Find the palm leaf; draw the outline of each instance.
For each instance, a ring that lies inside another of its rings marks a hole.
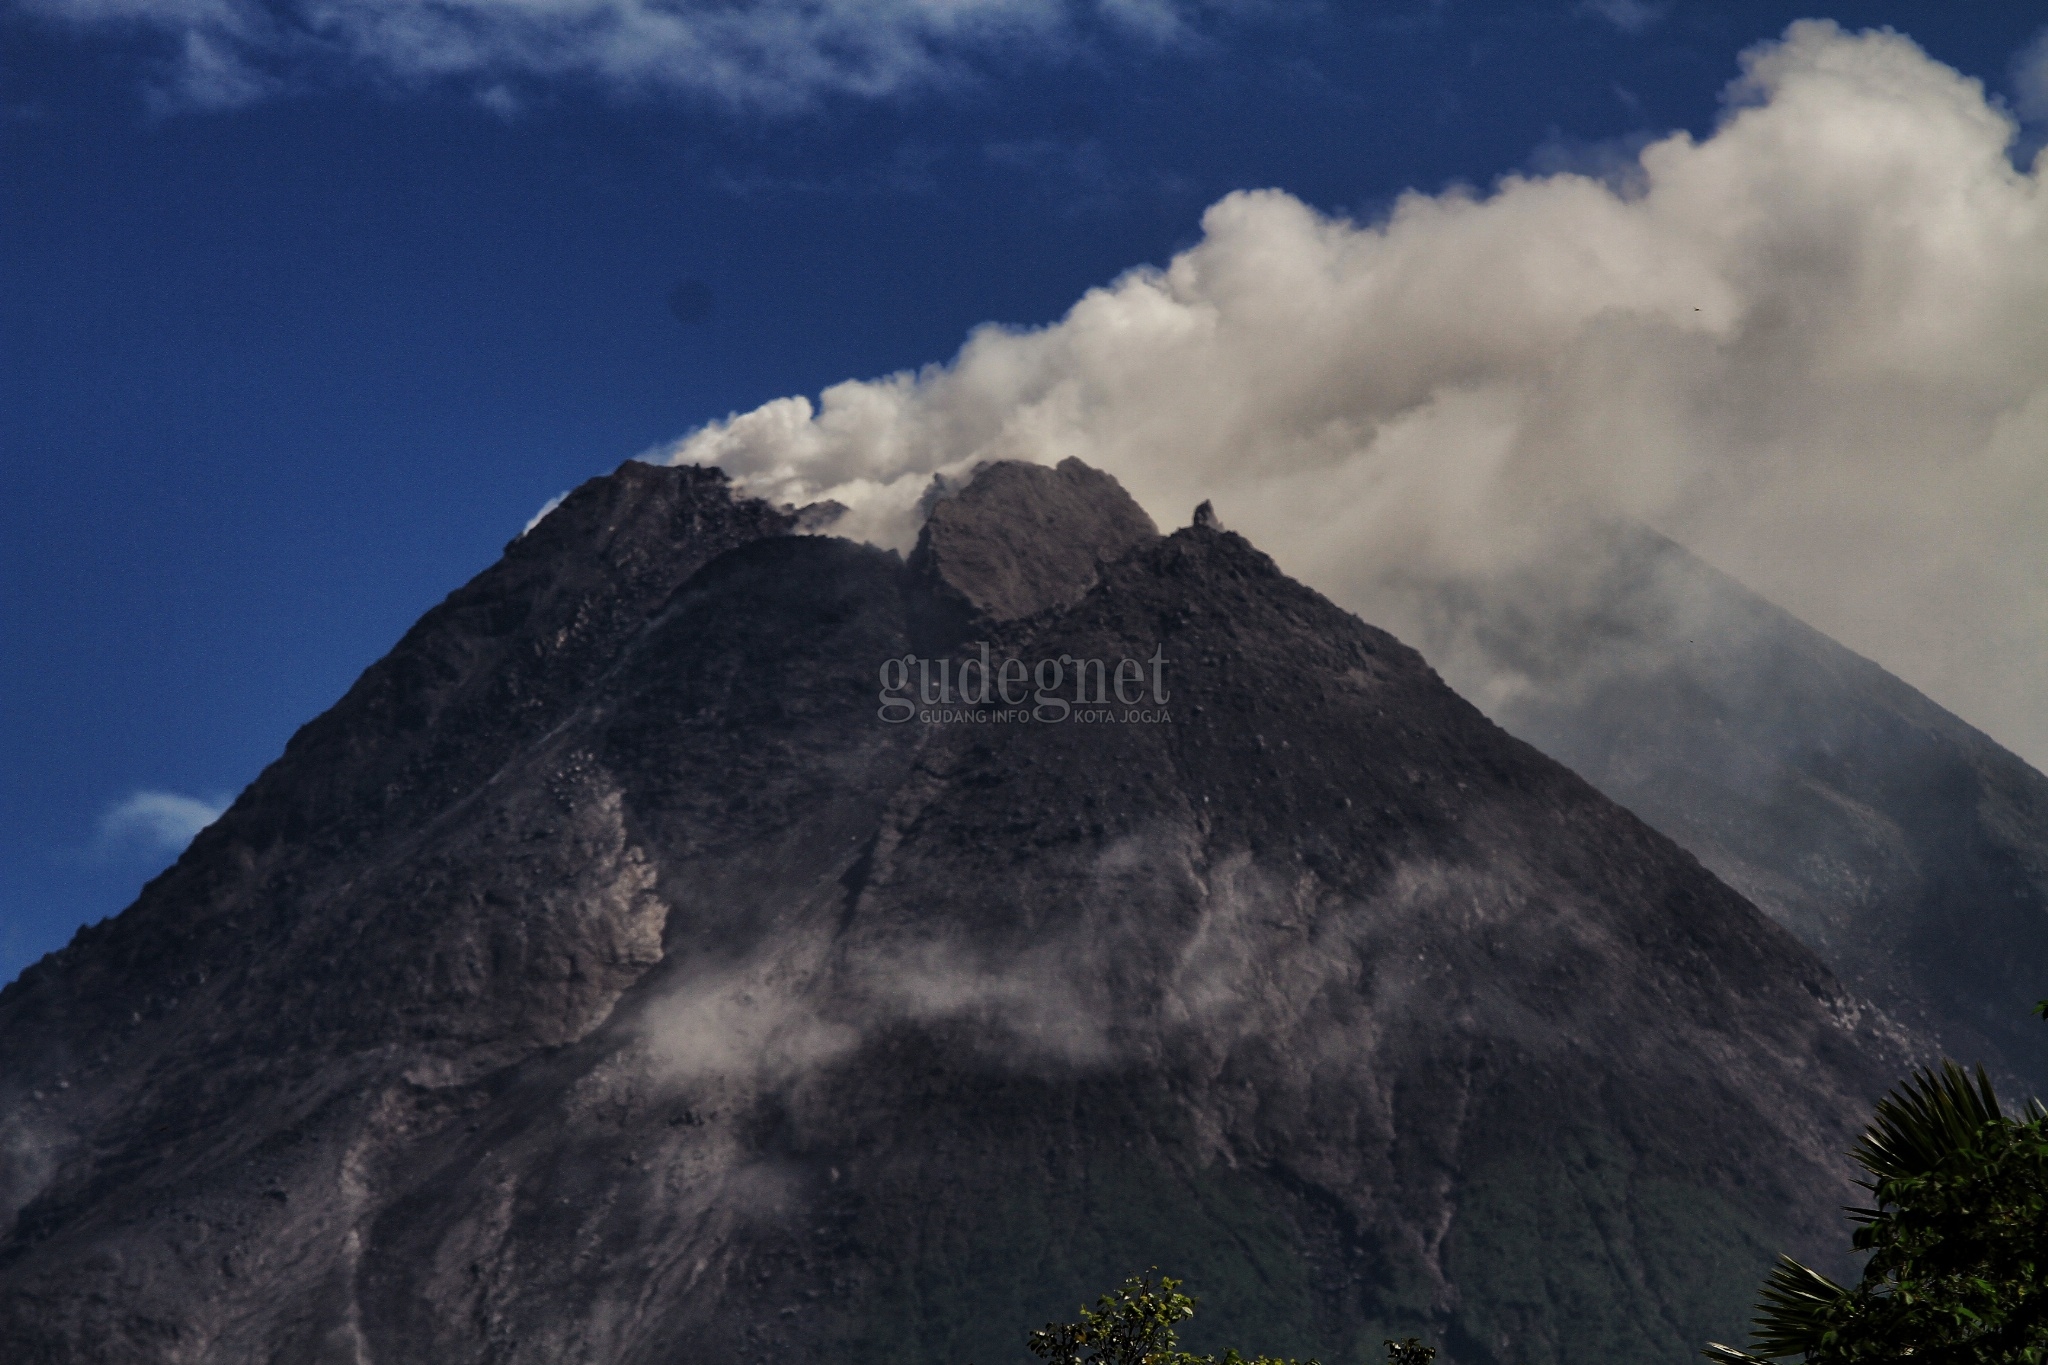
[[[1709,1343],[1701,1353],[1721,1365],[1766,1365],[1767,1360],[1803,1354],[1819,1347],[1832,1325],[1833,1312],[1852,1291],[1789,1257],[1780,1257],[1762,1291],[1757,1316],[1753,1319],[1751,1352],[1744,1352],[1720,1343]]]
[[[1975,1082],[1956,1063],[1944,1061],[1941,1072],[1923,1071],[1880,1101],[1873,1121],[1852,1155],[1879,1182],[1908,1179],[1929,1174],[1955,1153],[1975,1146],[1985,1126],[2002,1121],[2003,1113],[1984,1068],[1977,1068]]]
[[[1717,1342],[1709,1342],[1702,1350],[1701,1354],[1718,1365],[1770,1365],[1764,1359]]]
[[[1835,1311],[1852,1291],[1788,1256],[1781,1256],[1762,1290],[1756,1318],[1752,1322],[1752,1351],[1760,1357],[1781,1358],[1815,1350],[1834,1324]]]

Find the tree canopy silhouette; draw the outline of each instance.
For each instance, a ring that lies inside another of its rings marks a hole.
[[[1851,1244],[1870,1255],[1855,1286],[1844,1286],[1788,1257],[1781,1257],[1762,1291],[1749,1352],[1711,1342],[1702,1353],[1722,1365],[1762,1365],[1765,1360],[1803,1354],[1806,1365],[1861,1365],[1910,1359],[1918,1365],[2048,1365],[2048,1109],[2034,1099],[2018,1118],[2005,1114],[1982,1067],[1972,1077],[1951,1061],[1937,1071],[1921,1071],[1881,1101],[1853,1156],[1866,1173],[1873,1206],[1848,1210],[1857,1225]],[[2048,1000],[2036,1009],[2048,1018]]]

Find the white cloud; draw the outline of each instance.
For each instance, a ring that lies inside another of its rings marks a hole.
[[[173,792],[142,790],[130,794],[100,817],[99,838],[102,851],[124,849],[159,855],[181,851],[197,833],[218,818],[228,804],[224,801],[211,802]]]
[[[2016,172],[2006,153],[2016,129],[1977,83],[1931,60],[1907,38],[1804,21],[1747,54],[1722,125],[1702,142],[1678,133],[1641,149],[1638,175],[1509,177],[1488,196],[1407,194],[1384,222],[1365,226],[1327,219],[1279,191],[1233,194],[1207,211],[1203,239],[1162,269],[1140,269],[1084,296],[1060,322],[1038,330],[979,329],[949,364],[777,401],[694,432],[656,456],[718,464],[776,500],[839,499],[853,533],[900,546],[914,534],[916,499],[931,475],[1001,456],[1053,462],[1071,454],[1114,473],[1166,525],[1202,498],[1302,578],[1372,620],[1426,638],[1428,589],[1570,560],[1589,521],[1623,516],[1653,523],[2040,763],[2047,761],[2048,545],[2048,205],[2040,166]]]
[[[276,0],[12,0],[21,11],[82,30],[153,32],[168,40],[167,69],[153,96],[160,105],[228,106],[343,72],[404,86],[450,79],[471,85],[492,108],[516,107],[522,80],[580,79],[615,94],[697,96],[738,108],[786,112],[828,95],[879,97],[962,80],[975,58],[1028,48],[1055,55],[1081,42],[1084,30],[1100,24],[1145,41],[1178,42],[1193,0]]]

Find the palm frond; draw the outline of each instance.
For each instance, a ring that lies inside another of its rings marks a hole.
[[[1880,1181],[1906,1179],[1928,1174],[1954,1153],[1973,1146],[1985,1127],[2004,1118],[1990,1080],[1980,1065],[1974,1081],[1956,1063],[1944,1061],[1940,1072],[1921,1071],[1878,1103],[1874,1120],[1853,1153],[1855,1160]]]
[[[1810,1352],[1820,1345],[1833,1324],[1834,1312],[1851,1291],[1822,1274],[1789,1257],[1781,1256],[1762,1290],[1756,1318],[1752,1321],[1752,1350],[1758,1357],[1779,1358]]]
[[[1702,1356],[1721,1365],[1770,1365],[1763,1358],[1755,1356],[1717,1342],[1709,1342],[1701,1351]]]

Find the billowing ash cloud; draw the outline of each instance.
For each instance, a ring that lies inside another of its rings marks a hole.
[[[852,510],[840,529],[899,546],[914,536],[918,496],[932,476],[1000,457],[1052,462],[1071,455],[1110,471],[1169,526],[1203,497],[1297,577],[1430,648],[1449,587],[1542,581],[1546,598],[1571,592],[1576,561],[1596,559],[1586,527],[1627,518],[1660,528],[2042,764],[2048,760],[2048,716],[2035,683],[2048,672],[2048,217],[2041,162],[2014,170],[2014,124],[1980,87],[1900,37],[1805,21],[1745,55],[1720,128],[1702,142],[1681,133],[1647,145],[1626,173],[1603,180],[1570,173],[1504,180],[1492,193],[1409,194],[1372,226],[1328,219],[1279,191],[1233,194],[1207,211],[1202,240],[1166,266],[1129,272],[1041,330],[980,329],[949,364],[774,402],[690,434],[656,457],[717,464],[777,500],[837,499]]]
[[[1175,40],[1189,0],[17,0],[12,7],[76,29],[113,33],[152,32],[166,43],[168,58],[156,97],[169,106],[230,107],[345,74],[400,85],[452,80],[469,85],[492,107],[514,110],[524,80],[582,79],[619,95],[683,94],[768,113],[800,108],[823,95],[881,96],[958,80],[971,57],[1027,49],[1054,55],[1082,41],[1082,30],[1099,24],[1152,41]]]

